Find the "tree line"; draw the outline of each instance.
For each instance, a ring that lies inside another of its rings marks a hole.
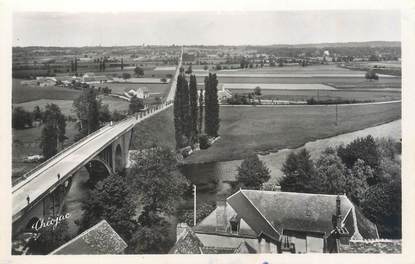
[[[326,148],[316,161],[312,160],[309,152],[305,149],[290,153],[282,166],[283,178],[279,180],[280,191],[306,193],[333,194],[345,194],[366,217],[376,224],[381,238],[401,238],[401,165],[400,161],[401,149],[400,142],[385,138],[375,139],[370,135],[363,138],[357,138],[346,146],[342,145],[336,148]],[[270,178],[270,171],[257,155],[252,155],[244,159],[238,169],[237,181],[232,184],[235,192],[238,188],[273,190],[278,189],[277,185],[267,182]]]
[[[206,140],[207,137],[214,138],[218,136],[219,124],[219,108],[217,92],[217,87],[218,83],[216,75],[211,73],[204,80],[205,86],[205,90],[200,89],[198,94],[197,85],[197,80],[195,75],[191,74],[188,82],[184,73],[183,67],[177,79],[176,90],[174,101],[174,120],[176,147],[178,149],[197,143],[201,140]],[[191,73],[191,65],[186,72]],[[205,134],[202,134],[203,130]]]

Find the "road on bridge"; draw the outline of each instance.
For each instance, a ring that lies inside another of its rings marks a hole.
[[[172,106],[176,88],[176,82],[182,63],[183,47],[181,53],[175,75],[173,79],[169,93],[164,103],[149,109],[144,113],[126,119],[117,123],[107,125],[77,142],[60,152],[56,155],[38,166],[27,174],[24,180],[12,187],[12,216],[13,222],[21,217],[26,207],[34,204],[31,202],[37,202],[43,195],[56,186],[62,183],[80,168],[86,164],[101,151],[120,136],[132,129],[135,125],[148,118]],[[30,204],[26,201],[29,196]]]

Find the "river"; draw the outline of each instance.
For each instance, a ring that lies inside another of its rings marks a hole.
[[[264,155],[259,155],[260,160],[264,162],[271,171],[271,177],[270,182],[277,183],[282,176],[281,168],[288,155],[292,152],[305,148],[309,151],[312,159],[315,160],[319,157],[322,151],[327,148],[349,143],[358,137],[363,137],[369,135],[376,137],[390,137],[398,141],[401,139],[401,120],[397,120],[384,124],[332,137],[309,142],[301,147],[294,149],[283,149],[277,152]],[[216,201],[217,195],[225,195],[229,194],[230,188],[229,182],[234,181],[237,174],[237,168],[243,160],[234,160],[230,161],[206,163],[202,164],[186,164],[181,167],[181,172],[192,181],[198,187],[199,191],[197,196],[200,202],[207,201]]]

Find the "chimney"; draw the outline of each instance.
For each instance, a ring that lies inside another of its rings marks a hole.
[[[216,203],[216,231],[225,232],[226,232],[227,222],[227,204],[225,199],[218,199]]]

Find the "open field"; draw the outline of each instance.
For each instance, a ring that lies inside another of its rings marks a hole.
[[[175,149],[175,137],[173,117],[173,107],[171,107],[153,116],[148,119],[141,122],[134,127],[133,134],[133,139],[131,144],[131,149],[136,150],[150,147],[154,143],[160,146],[166,146],[172,149]]]
[[[324,73],[339,74],[356,73],[354,74],[360,73],[363,75],[366,73],[363,71],[359,72],[350,70],[345,68],[338,67],[334,64],[324,65],[309,65],[305,67],[301,66],[297,64],[298,65],[285,65],[282,67],[273,67],[253,68],[233,70],[228,70],[230,71],[225,70],[219,71],[225,73],[231,72],[240,73],[246,72],[244,73],[296,73],[315,74]]]
[[[316,106],[286,106],[264,107],[224,106],[220,107],[220,140],[207,150],[198,151],[186,159],[184,163],[199,163],[242,159],[251,153],[260,152],[274,152],[284,148],[294,148],[302,145],[307,142],[357,130],[391,121],[401,118],[401,103],[394,103],[390,104],[368,105],[338,105],[338,126],[336,126],[336,106],[332,105]]]
[[[22,161],[28,156],[41,154],[41,148],[39,147],[40,141],[41,136],[42,126],[19,130],[12,128],[12,170],[13,180],[25,173],[27,171],[36,166],[39,163],[26,163]],[[74,136],[79,132],[75,122],[67,122],[65,135],[69,138],[64,142],[64,147],[68,146],[74,142]]]
[[[401,78],[384,78],[380,77],[378,81],[370,81],[365,79],[364,76],[360,77],[294,77],[257,77],[253,76],[247,77],[221,77],[219,74],[218,79],[219,83],[263,83],[296,84],[300,83],[313,84],[338,83],[342,84],[347,83],[352,84],[356,86],[360,85],[373,86],[375,87],[379,85],[388,85],[392,87],[401,87]],[[197,77],[200,83],[205,78],[201,77]]]
[[[75,90],[61,87],[54,87],[56,86],[49,87],[29,86],[25,85],[21,85],[21,79],[13,79],[12,86],[12,103],[20,103],[25,102],[42,99],[70,100],[72,100],[79,96],[80,92],[79,90]]]
[[[73,111],[73,100],[59,100],[45,99],[36,100],[22,103],[18,104],[14,104],[14,106],[18,106],[22,107],[28,111],[32,111],[36,105],[43,109],[48,104],[54,103],[59,106],[63,114],[68,116],[69,115],[75,116],[75,113]],[[114,110],[121,111],[127,111],[129,106],[128,102],[124,100],[108,96],[102,98],[102,104],[108,104],[110,112]]]
[[[401,91],[394,91],[352,90],[318,90],[301,90],[261,89],[262,96],[260,97],[264,99],[305,101],[312,98],[321,100],[336,99],[352,100],[365,101],[384,101],[401,100]],[[243,89],[228,89],[233,94],[247,94],[253,91],[253,89],[249,90]]]
[[[252,91],[258,86],[263,90],[318,90],[336,90],[333,87],[322,84],[306,84],[302,83],[298,84],[294,83],[290,84],[270,83],[224,83],[223,85],[222,83],[222,88],[227,89],[238,89],[243,90],[243,89]]]

